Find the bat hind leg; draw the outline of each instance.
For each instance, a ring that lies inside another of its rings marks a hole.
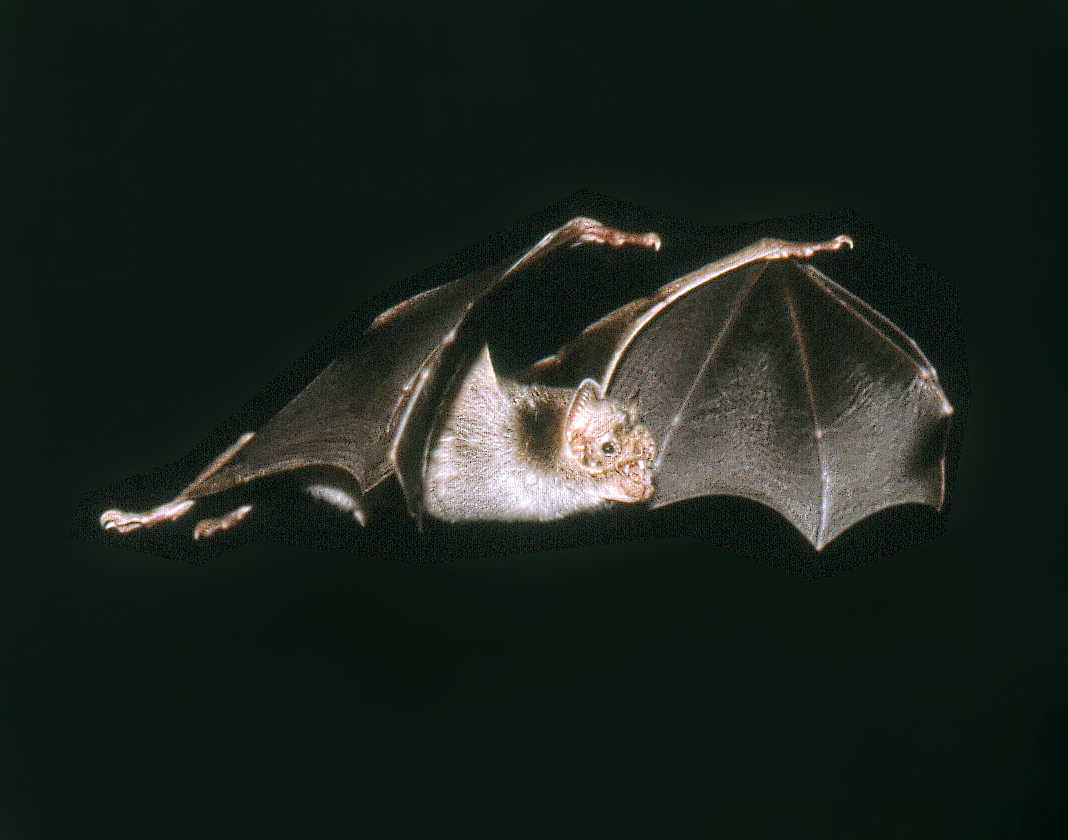
[[[187,487],[174,499],[148,511],[130,513],[117,509],[106,510],[100,517],[100,524],[106,530],[112,529],[122,533],[127,533],[142,527],[148,527],[167,521],[174,521],[186,513],[194,504],[194,499],[189,497],[198,485],[216,473],[236,455],[253,437],[255,433],[249,432],[241,436],[237,441],[221,454]],[[252,506],[242,506],[229,514],[212,520],[204,520],[198,524],[196,530],[200,531],[203,523],[205,536],[225,528],[231,527],[246,516]],[[231,521],[227,520],[241,510],[245,511]],[[228,521],[228,524],[211,524]]]
[[[366,526],[367,522],[366,515],[359,500],[347,490],[329,483],[318,482],[307,485],[306,489],[312,497],[329,503],[347,512],[352,513],[355,518],[362,526]]]
[[[193,535],[194,539],[198,540],[203,537],[209,537],[221,530],[226,530],[233,527],[242,521],[252,510],[253,506],[249,504],[244,504],[225,514],[217,517],[207,518],[198,521],[194,528]]]

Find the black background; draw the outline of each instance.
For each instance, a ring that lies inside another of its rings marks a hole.
[[[366,10],[344,4],[10,4],[0,11],[4,119],[3,235],[9,484],[3,613],[2,836],[602,836],[1059,836],[1068,766],[1063,550],[1051,538],[1065,496],[1057,481],[1064,394],[1046,382],[1060,366],[1061,293],[1050,252],[1063,236],[1050,199],[1064,187],[1054,91],[1063,91],[1064,14],[1050,3],[1017,7],[1011,14],[953,5],[680,11],[624,3],[609,9]],[[242,432],[252,397],[287,369],[298,388],[302,356],[350,312],[374,315],[373,293],[422,271],[582,188],[713,226],[849,206],[956,288],[962,327],[940,343],[925,318],[955,318],[955,299],[879,301],[959,383],[968,410],[945,537],[818,582],[688,536],[594,548],[598,540],[505,557],[450,546],[450,563],[406,563],[409,541],[358,553],[256,540],[199,566],[67,535],[88,495]]]

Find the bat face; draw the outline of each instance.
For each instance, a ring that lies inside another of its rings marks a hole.
[[[586,194],[581,209],[565,203],[497,238],[455,269],[482,269],[470,277],[383,303],[378,320],[350,323],[329,342],[336,358],[291,401],[265,406],[255,428],[210,441],[181,467],[149,476],[140,496],[129,488],[106,488],[83,505],[84,534],[183,559],[205,559],[247,541],[268,538],[365,553],[430,560],[692,536],[813,576],[833,573],[941,534],[946,518],[933,507],[941,498],[950,396],[957,410],[957,436],[949,436],[950,477],[956,460],[965,377],[953,298],[946,284],[850,212],[711,230]],[[857,243],[852,253],[813,253],[805,261],[857,295],[822,303],[819,295],[770,277],[767,257],[700,282],[703,293],[649,303],[668,284],[768,236],[823,243],[843,232]],[[602,388],[623,422],[595,423],[576,409],[579,386]],[[591,211],[612,227],[567,228],[576,210]],[[555,367],[534,364],[554,355],[562,359]],[[615,243],[605,230],[635,235]],[[659,233],[659,252],[642,234]],[[549,230],[561,240],[544,245]]]

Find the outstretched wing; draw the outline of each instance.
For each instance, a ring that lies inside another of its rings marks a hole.
[[[630,243],[659,247],[656,234],[631,234],[609,228],[582,216],[547,234],[540,242],[500,268],[462,278],[409,299],[380,315],[364,333],[258,432],[245,434],[174,499],[142,514],[110,509],[100,516],[102,525],[123,532],[183,515],[196,500],[272,474],[312,467],[333,468],[351,477],[344,490],[327,484],[325,493],[363,519],[363,496],[390,475],[397,474],[412,513],[420,517],[423,510],[423,471],[429,438],[441,399],[471,363],[482,344],[489,299],[503,283],[562,246],[591,242],[619,246]],[[207,535],[238,523],[252,508],[244,505],[229,514],[199,523],[194,534]]]
[[[428,384],[434,382],[444,355],[473,306],[505,277],[507,272],[488,272],[465,277],[421,294],[390,309],[375,320],[368,331],[346,348],[325,370],[251,438],[247,444],[219,470],[192,485],[185,493],[190,499],[207,496],[265,476],[311,466],[324,466],[340,469],[352,477],[364,494],[395,472],[396,453],[404,438],[399,434]]]
[[[656,295],[629,304],[605,317],[553,358],[539,364],[542,370],[601,379],[610,395],[623,400],[637,395],[641,420],[657,444],[652,507],[706,495],[736,495],[759,501],[781,513],[819,549],[862,519],[886,507],[912,502],[941,507],[944,491],[944,453],[950,408],[933,368],[913,340],[876,311],[814,268],[792,258],[851,244],[846,237],[811,245],[766,240],[662,287]]]

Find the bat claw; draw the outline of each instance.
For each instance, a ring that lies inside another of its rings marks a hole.
[[[124,534],[142,527],[148,527],[164,521],[174,521],[188,511],[195,504],[193,499],[175,499],[146,512],[140,513],[130,513],[115,509],[105,511],[100,518],[100,524],[106,530],[115,530]]]
[[[763,241],[768,250],[765,259],[783,259],[790,258],[799,259],[808,258],[819,252],[828,251],[836,251],[846,245],[852,250],[854,246],[853,240],[848,235],[839,235],[833,239],[822,242],[792,242],[775,239],[770,239]]]
[[[576,245],[585,242],[599,244],[606,244],[616,248],[628,244],[633,244],[659,251],[662,243],[660,237],[654,232],[648,232],[640,234],[624,231],[606,226],[595,220],[585,217],[578,217],[568,224],[581,231]]]

